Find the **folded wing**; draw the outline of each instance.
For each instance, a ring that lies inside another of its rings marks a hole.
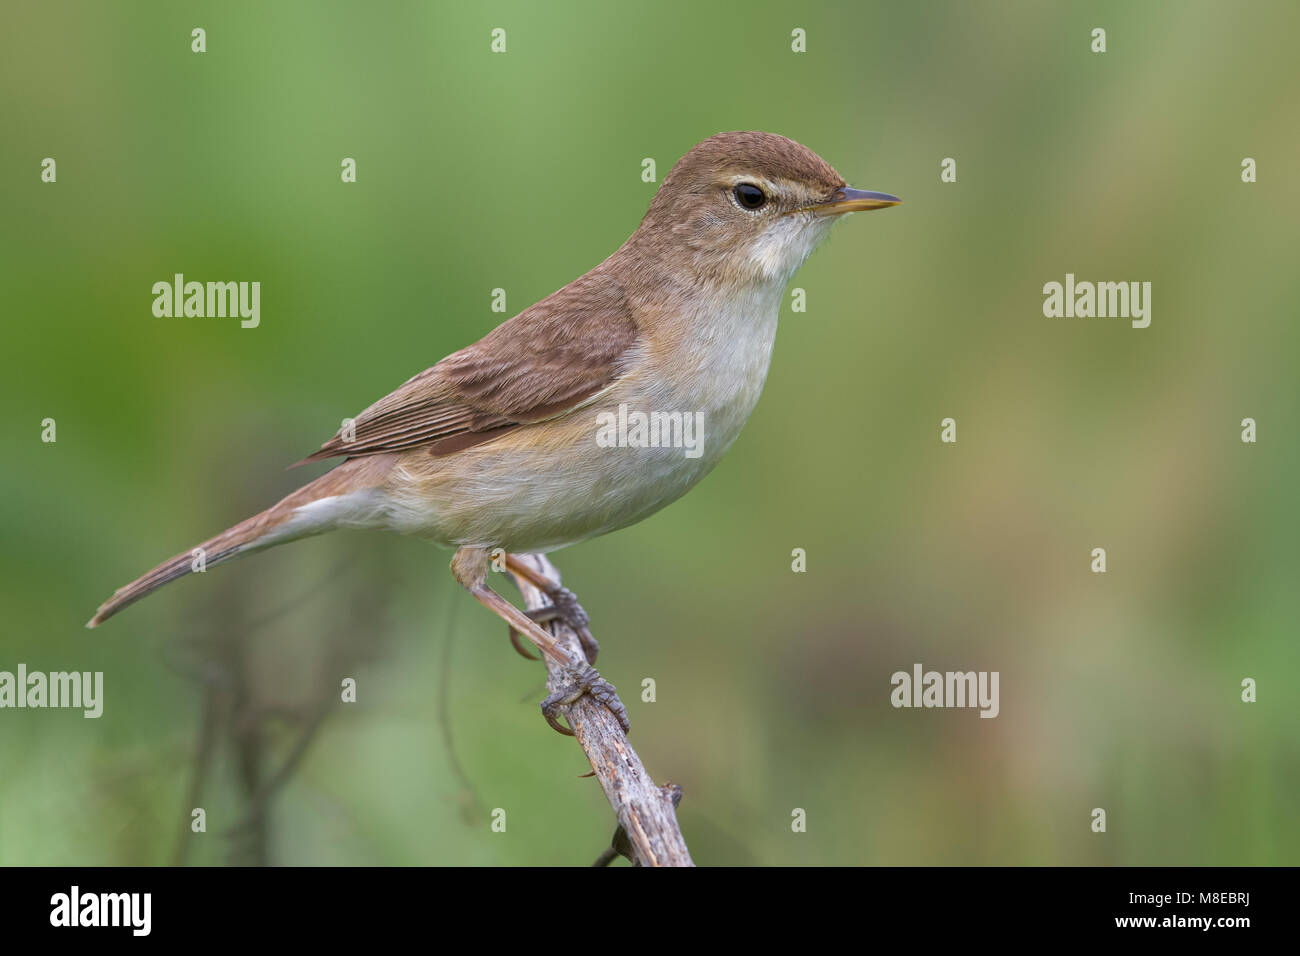
[[[506,431],[561,416],[593,400],[626,370],[628,352],[637,344],[637,326],[621,285],[602,273],[593,271],[502,324],[478,342],[452,354],[355,416],[352,435],[341,431],[297,465],[338,456],[355,457],[428,446],[431,454],[446,455],[497,437]]]

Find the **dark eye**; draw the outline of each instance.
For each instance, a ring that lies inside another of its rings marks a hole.
[[[745,209],[756,210],[762,207],[767,199],[765,193],[758,186],[748,183],[743,183],[734,187],[733,194],[737,202]]]

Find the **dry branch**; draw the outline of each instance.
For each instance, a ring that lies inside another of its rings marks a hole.
[[[567,708],[566,716],[614,811],[636,864],[644,866],[694,866],[676,819],[674,793],[681,791],[671,786],[657,787],[628,741],[618,721],[606,707],[585,695]],[[558,621],[549,625],[551,632],[576,660],[584,660],[580,642],[572,630]],[[528,609],[550,605],[550,600],[531,583],[513,574]],[[557,583],[561,580],[558,569],[543,555],[532,554],[521,556],[529,565]],[[563,668],[548,659],[548,691],[553,692],[565,684]],[[616,833],[616,848],[620,841]]]

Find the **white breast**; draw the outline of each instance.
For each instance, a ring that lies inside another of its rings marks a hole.
[[[702,414],[705,438],[703,458],[715,463],[736,438],[758,401],[769,369],[777,327],[782,288],[774,283],[754,284],[699,304],[699,309],[708,315],[694,315],[674,352],[678,370],[664,376],[664,380],[672,383],[663,397],[665,404]]]

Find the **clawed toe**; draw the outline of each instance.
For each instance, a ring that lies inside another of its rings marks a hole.
[[[586,694],[602,704],[618,719],[625,734],[630,730],[628,715],[625,707],[619,698],[613,685],[601,677],[591,665],[581,665],[565,673],[566,684],[546,698],[541,705],[542,712],[548,724],[558,732],[570,736],[574,735],[573,730],[559,722],[559,718],[567,713],[567,707]]]
[[[530,564],[513,555],[507,555],[506,567],[519,579],[527,581],[542,592],[549,600],[549,605],[528,609],[523,612],[534,624],[545,625],[558,621],[564,624],[578,637],[586,661],[565,669],[559,689],[541,703],[542,712],[548,724],[559,733],[574,736],[573,729],[561,722],[561,717],[567,717],[567,707],[586,694],[602,704],[617,718],[625,733],[630,729],[628,715],[612,684],[604,680],[592,666],[597,658],[599,646],[590,629],[590,619],[572,591],[549,579]],[[535,659],[520,642],[517,626],[510,629],[510,640],[516,651],[526,658]]]
[[[556,586],[545,591],[552,605],[532,609],[526,612],[534,621],[543,624],[558,620],[570,628],[578,637],[588,662],[594,664],[600,647],[589,628],[590,618],[572,591],[561,586]]]
[[[526,614],[538,624],[548,624],[555,621],[559,621],[569,627],[577,635],[588,663],[595,663],[599,650],[599,644],[589,628],[590,619],[572,591],[559,585],[544,591],[552,603],[546,606],[525,610]],[[518,633],[511,628],[510,637],[514,649],[527,659],[538,659],[521,646]]]
[[[512,646],[519,655],[530,661],[536,661],[540,659],[538,656],[530,652],[522,642],[522,637],[514,627],[508,627],[509,639]]]

